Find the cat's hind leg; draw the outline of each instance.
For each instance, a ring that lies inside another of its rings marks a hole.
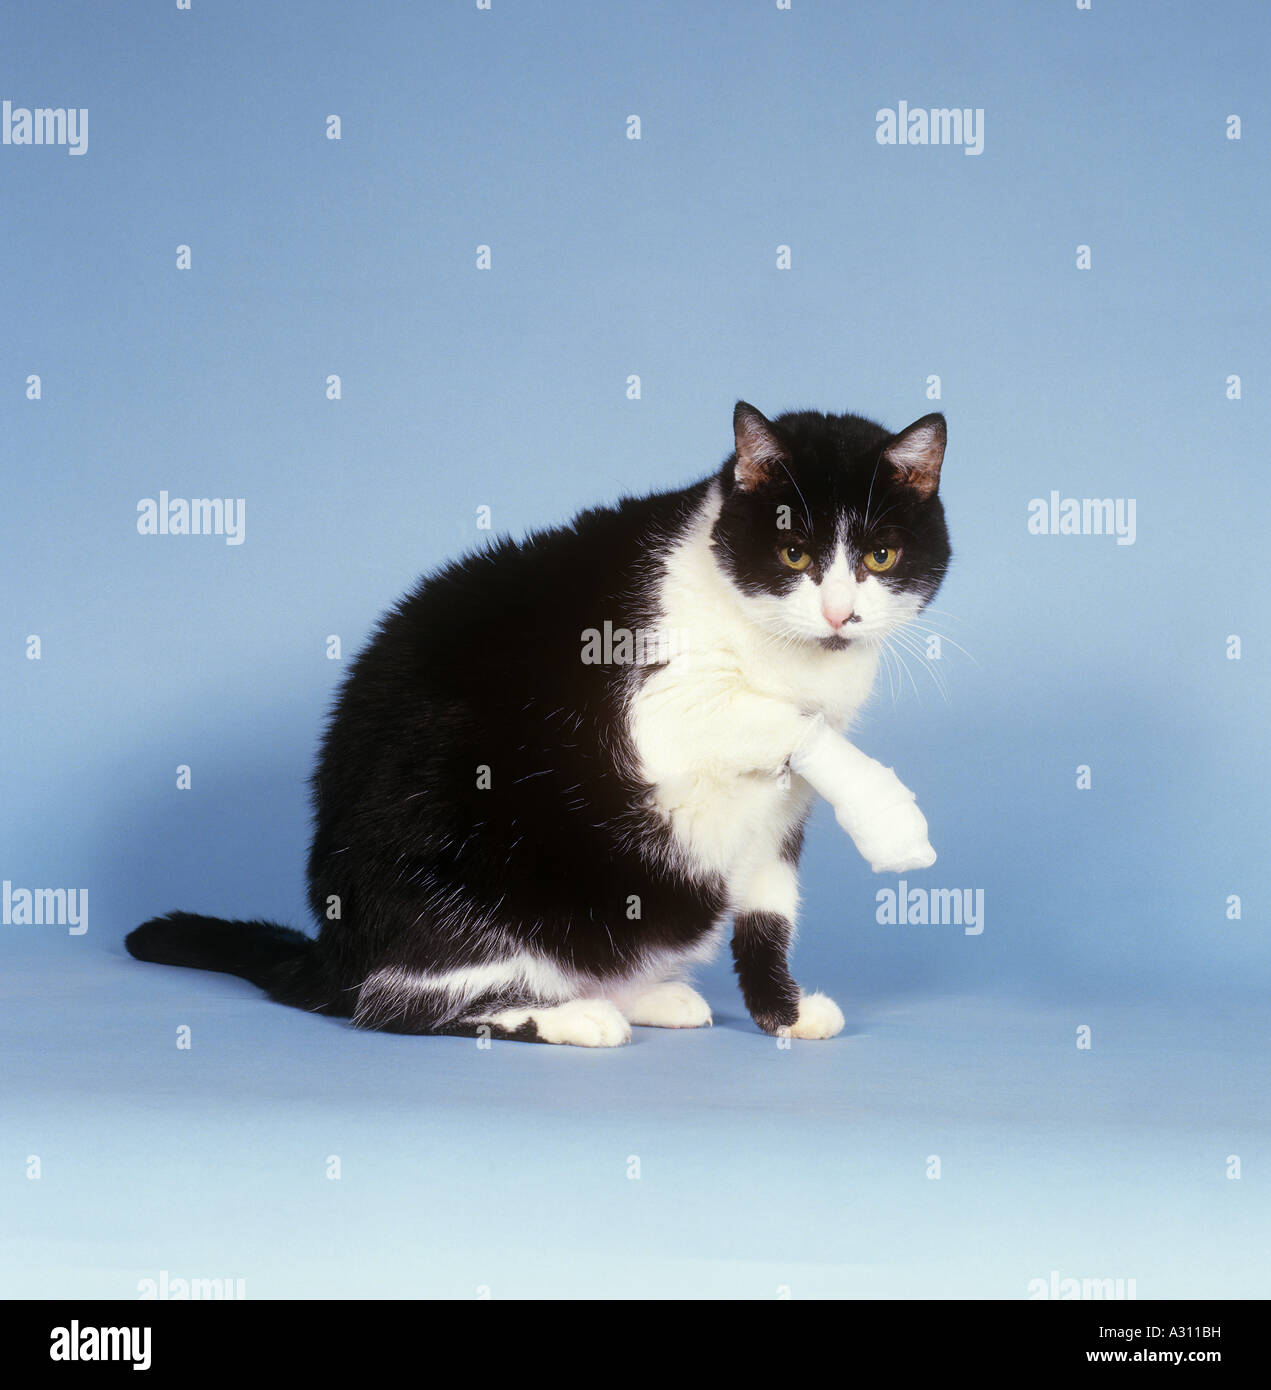
[[[630,1042],[631,1032],[628,1020],[611,1000],[600,998],[580,998],[555,1005],[532,1005],[520,1008],[495,1010],[474,1022],[499,1030],[503,1035],[548,1043],[592,1047],[614,1047]]]
[[[457,1013],[451,1000],[435,996],[429,999],[416,995],[408,1007],[386,1016],[355,1016],[355,1025],[389,1032],[501,1039],[515,1041],[599,1047],[617,1046],[630,1041],[630,1026],[613,1002],[599,998],[583,998],[560,1003],[538,1003],[509,1007],[506,996],[492,995],[485,999],[471,1000]]]
[[[569,998],[570,986],[564,979],[548,979],[540,967],[535,988],[535,963],[515,959],[496,967],[466,967],[431,973],[395,966],[382,967],[371,974],[362,986],[353,1020],[356,1026],[390,1032],[458,1036],[602,1047],[619,1045],[630,1040],[630,1026],[612,1001],[599,997]]]

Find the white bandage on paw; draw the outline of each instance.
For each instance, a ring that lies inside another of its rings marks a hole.
[[[817,716],[790,758],[790,767],[833,806],[837,820],[875,872],[900,872],[929,867],[937,857],[929,843],[927,823],[916,803],[914,795],[898,778],[895,772],[863,753]]]

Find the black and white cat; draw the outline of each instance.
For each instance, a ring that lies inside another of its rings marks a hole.
[[[281,926],[174,913],[134,929],[126,944],[136,958],[239,974],[282,1002],[382,1030],[493,1036],[600,1047],[627,1042],[631,1024],[690,1028],[711,1022],[710,1008],[684,977],[716,948],[731,915],[736,969],[747,1008],[762,1030],[802,1038],[833,1037],[845,1020],[827,996],[801,994],[786,965],[796,922],[798,856],[814,792],[825,797],[873,870],[903,872],[934,863],[924,816],[894,773],[859,751],[840,734],[872,690],[884,638],[919,613],[942,582],[951,554],[938,487],[947,433],[942,415],[929,414],[896,435],[859,416],[796,412],[771,421],[744,401],[734,411],[735,450],[719,472],[687,488],[584,512],[570,524],[459,559],[423,581],[387,615],[343,683],[312,783],[316,824],[308,862],[310,908],[321,927],[317,940]]]

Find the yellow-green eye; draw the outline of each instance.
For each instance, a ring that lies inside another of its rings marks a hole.
[[[898,549],[879,547],[864,555],[864,564],[871,571],[875,573],[883,573],[893,568],[898,561],[900,553]]]
[[[809,553],[796,546],[784,547],[780,552],[780,556],[784,564],[795,571],[805,571],[811,563],[812,557]]]

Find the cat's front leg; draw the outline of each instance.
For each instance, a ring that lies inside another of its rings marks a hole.
[[[696,1028],[710,1025],[712,1021],[711,1009],[706,1000],[685,981],[665,981],[626,991],[614,999],[625,1017],[632,1025],[668,1028]]]
[[[894,771],[866,755],[818,718],[791,756],[789,765],[832,804],[837,819],[874,872],[904,872],[930,867],[936,860],[936,853],[929,843],[928,826],[912,792],[899,780]]]
[[[797,907],[797,879],[793,865],[782,859],[757,866],[745,883],[735,905],[732,948],[738,980],[749,1013],[762,1030],[776,1035],[811,1039],[832,1037],[842,1030],[845,1018],[836,1003],[823,994],[804,995],[790,974],[787,961]]]

